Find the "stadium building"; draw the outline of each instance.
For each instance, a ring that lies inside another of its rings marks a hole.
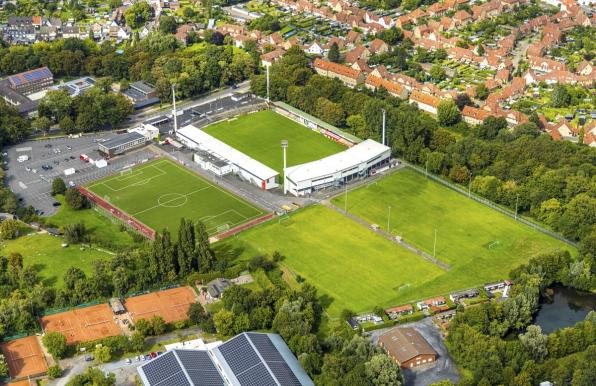
[[[356,179],[367,177],[379,169],[389,164],[391,149],[381,143],[368,139],[342,152],[314,161],[286,168],[284,177],[285,189],[296,196],[302,196],[327,187],[338,186]]]
[[[167,386],[230,385],[234,386],[247,385],[272,386],[310,386],[314,384],[281,337],[277,334],[259,333],[250,332],[241,334],[216,347],[209,350],[198,350],[174,349],[159,356],[138,368],[138,373],[144,386]]]
[[[187,147],[196,151],[195,160],[202,168],[212,171],[218,175],[222,176],[228,173],[233,173],[264,190],[272,189],[278,187],[277,180],[279,173],[267,166],[193,126],[189,125],[177,130],[176,135],[179,140]]]

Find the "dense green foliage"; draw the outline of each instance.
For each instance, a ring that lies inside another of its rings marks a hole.
[[[447,340],[448,347],[457,362],[471,372],[470,379],[464,379],[463,384],[513,385],[534,384],[547,379],[557,384],[590,385],[594,383],[596,372],[596,313],[591,312],[584,321],[572,327],[560,329],[547,336],[543,334],[538,326],[529,325],[534,314],[538,309],[538,302],[540,294],[544,289],[554,283],[576,286],[580,288],[594,288],[595,280],[593,273],[586,269],[577,274],[577,265],[595,257],[586,256],[583,260],[574,261],[565,253],[553,253],[539,256],[510,273],[515,283],[510,297],[503,302],[487,302],[464,310],[460,309],[455,319],[450,325]],[[502,339],[510,332],[520,332],[517,339]]]

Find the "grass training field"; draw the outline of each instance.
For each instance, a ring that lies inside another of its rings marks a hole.
[[[348,211],[372,223],[377,224],[386,230],[391,205],[390,230],[392,234],[401,236],[404,240],[429,253],[433,254],[434,234],[437,231],[436,258],[457,268],[465,266],[467,271],[480,278],[485,276],[484,271],[488,267],[505,275],[510,270],[537,253],[547,252],[559,248],[573,248],[561,242],[444,186],[410,169],[404,169],[378,181],[348,193]],[[344,194],[335,198],[332,202],[344,209]]]
[[[283,152],[280,144],[282,140],[288,140],[287,161],[287,166],[292,166],[316,160],[346,150],[344,146],[285,117],[270,110],[264,110],[231,120],[222,122],[206,127],[204,131],[242,152],[281,173],[283,168]]]
[[[387,226],[388,205],[391,205],[391,233],[402,235],[406,241],[432,254],[435,228],[437,231],[437,258],[449,264],[450,269],[444,269],[373,232],[369,229],[337,212],[322,206],[313,206],[292,214],[285,220],[274,220],[265,225],[254,228],[218,245],[221,251],[239,251],[240,258],[247,259],[258,254],[271,253],[277,250],[286,257],[281,263],[293,273],[301,276],[317,287],[329,302],[328,310],[331,316],[338,316],[344,307],[357,312],[371,311],[376,305],[384,307],[394,306],[427,297],[446,294],[452,291],[479,286],[491,281],[507,278],[510,271],[536,254],[564,248],[575,254],[574,248],[539,232],[424,177],[411,170],[403,170],[370,185],[348,193],[349,211],[383,228]],[[332,201],[343,209],[343,195]]]
[[[301,276],[317,287],[324,298],[324,303],[329,304],[328,312],[333,316],[337,317],[343,308],[348,308],[358,312],[369,311],[376,305],[389,306],[412,296],[412,289],[418,291],[444,274],[443,270],[401,247],[379,236],[370,230],[331,209],[321,206],[311,206],[292,215],[284,221],[273,220],[266,224],[244,232],[233,238],[225,240],[215,246],[217,251],[223,253],[228,250],[241,252],[240,259],[248,259],[256,255],[280,251],[285,258],[281,263],[293,273]]]
[[[161,159],[133,168],[131,172],[114,175],[90,184],[87,188],[113,205],[157,231],[168,228],[175,238],[181,217],[203,221],[211,234],[216,233],[227,227],[231,228],[263,215],[264,211],[255,207],[242,199],[216,186],[184,167],[166,159]]]

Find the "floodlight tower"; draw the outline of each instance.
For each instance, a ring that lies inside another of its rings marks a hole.
[[[172,90],[173,108],[174,127],[173,133],[176,134],[177,130],[177,114],[176,107],[175,88],[175,84],[172,84]]]
[[[270,101],[270,66],[266,66],[266,83],[267,91],[267,103],[271,102]]]
[[[385,145],[385,141],[386,125],[386,110],[384,109],[382,109],[382,144]]]
[[[287,192],[286,175],[286,171],[287,159],[286,154],[288,146],[288,140],[282,140],[281,142],[281,146],[283,150],[283,175],[284,173],[283,182],[283,186],[284,196]]]

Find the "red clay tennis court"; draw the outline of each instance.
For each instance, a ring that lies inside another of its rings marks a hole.
[[[120,335],[121,331],[114,320],[114,316],[110,308],[107,304],[100,304],[98,305],[82,308],[43,317],[41,320],[44,331],[49,332],[59,332],[65,335],[69,344],[91,341],[111,336]]]
[[[0,344],[0,348],[4,356],[9,368],[9,373],[13,380],[30,376],[32,377],[44,374],[47,370],[47,365],[38,340],[36,336],[29,336]]]
[[[195,296],[192,290],[188,287],[179,287],[125,299],[125,306],[134,321],[142,319],[148,320],[157,315],[162,317],[166,323],[170,323],[188,319],[188,310],[191,304],[196,302]]]

